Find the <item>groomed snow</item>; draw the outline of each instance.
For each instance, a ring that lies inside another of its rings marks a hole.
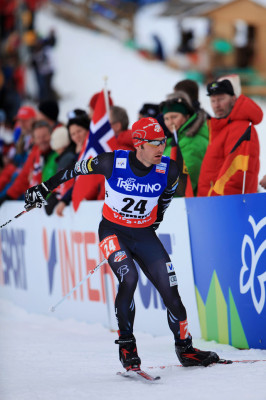
[[[148,369],[148,367],[167,366],[178,364],[174,349],[172,336],[156,337],[146,334],[135,332],[139,354],[142,359],[142,367],[153,374],[161,376],[161,380],[153,384],[132,381],[116,376],[116,372],[123,370],[118,358],[118,346],[114,344],[117,334],[108,330],[97,324],[92,325],[72,320],[61,321],[53,317],[31,314],[5,300],[0,300],[0,400],[7,400],[116,400],[120,399],[133,400],[139,399],[147,400],[176,399],[199,400],[236,400],[266,400],[266,385],[265,380],[266,362],[259,362],[252,364],[217,365],[208,367],[195,367],[191,368],[173,367]],[[239,350],[229,346],[195,339],[195,346],[204,349],[216,350],[220,357],[236,360],[259,359],[266,360],[266,350]]]

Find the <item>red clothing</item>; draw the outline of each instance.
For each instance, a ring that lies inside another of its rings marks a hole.
[[[213,118],[209,119],[209,125],[210,141],[204,158],[202,164],[198,184],[198,196],[205,196],[218,195],[212,189],[215,184],[226,159],[235,145],[244,133],[248,127],[250,122],[252,123],[251,129],[250,146],[248,165],[246,176],[245,193],[253,193],[257,192],[258,182],[258,177],[260,165],[259,160],[259,153],[260,149],[258,135],[253,125],[257,125],[262,121],[263,113],[260,107],[251,99],[242,94],[237,100],[229,116],[221,119]],[[238,170],[225,182],[223,195],[237,194],[241,194],[244,174],[243,170]]]
[[[8,189],[7,194],[9,196],[14,200],[20,197],[29,187],[29,177],[34,165],[35,161],[36,158],[39,157],[39,149],[37,146],[33,146],[33,147],[20,173],[10,188]]]
[[[10,162],[5,166],[0,175],[0,191],[2,191],[5,187],[11,180],[13,175],[15,172],[17,168],[16,167],[13,163]]]
[[[120,149],[123,150],[128,150],[135,151],[135,148],[133,144],[132,137],[132,132],[131,130],[127,130],[119,133],[120,134],[116,137],[114,136],[110,141],[110,145],[113,151],[116,150]]]

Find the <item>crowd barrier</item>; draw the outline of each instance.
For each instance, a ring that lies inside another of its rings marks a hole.
[[[174,199],[166,213],[164,220],[157,232],[171,258],[176,272],[180,294],[187,311],[190,332],[193,336],[230,344],[242,348],[266,348],[266,317],[265,296],[266,274],[266,243],[265,236],[266,226],[266,194],[259,194],[206,198]],[[76,214],[71,206],[66,208],[64,218],[53,216],[48,217],[43,209],[35,209],[2,228],[0,232],[1,255],[0,260],[0,297],[9,299],[29,311],[50,315],[49,308],[56,303],[92,269],[103,259],[98,246],[98,226],[101,216],[103,201],[82,203]],[[59,306],[54,315],[60,318],[73,318],[91,323],[100,323],[111,329],[117,329],[114,311],[114,300],[118,283],[107,264],[105,264]],[[169,334],[165,307],[157,291],[139,269],[139,281],[135,296],[136,311],[135,330],[158,335]],[[0,209],[0,225],[23,210],[23,202],[5,202]]]

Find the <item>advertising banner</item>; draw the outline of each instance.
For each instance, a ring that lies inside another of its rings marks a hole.
[[[0,230],[0,296],[11,300],[30,311],[55,316],[59,318],[73,318],[93,323],[98,322],[112,329],[117,329],[117,325],[114,311],[114,302],[118,282],[107,263],[88,279],[51,314],[48,309],[54,305],[75,286],[94,268],[103,260],[103,256],[99,249],[98,230],[103,203],[102,201],[81,202],[79,210],[76,214],[70,205],[64,211],[64,217],[58,217],[54,215],[48,217],[43,209],[35,209],[14,220]],[[174,199],[167,212],[164,220],[157,232],[172,260],[176,273],[182,300],[187,309],[190,330],[194,337],[200,337],[200,331],[194,287],[187,221],[184,199]],[[165,307],[158,293],[138,267],[139,275],[138,286],[135,293],[136,314],[135,323],[135,330],[146,332],[156,335],[169,334]],[[24,202],[10,201],[3,204],[0,208],[0,224],[11,219],[23,210]]]
[[[209,340],[215,340],[221,343],[227,343],[239,348],[266,348],[266,299],[265,295],[266,283],[266,193],[256,194],[186,199],[195,285],[202,337]]]

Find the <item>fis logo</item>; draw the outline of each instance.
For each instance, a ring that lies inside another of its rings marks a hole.
[[[116,161],[116,168],[125,169],[126,169],[127,161],[127,159],[125,158],[117,158]]]
[[[115,255],[114,262],[119,262],[127,258],[127,256],[125,252],[126,251],[118,251]]]
[[[163,163],[158,164],[156,167],[156,172],[159,173],[165,174],[166,172],[166,170],[167,164],[162,162]]]

